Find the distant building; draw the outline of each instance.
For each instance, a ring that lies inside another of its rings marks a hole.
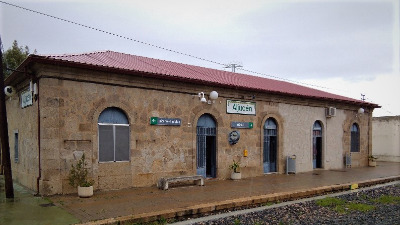
[[[385,161],[400,162],[400,116],[386,116],[384,117],[375,117],[372,119],[373,135],[373,143],[372,147],[373,151],[373,155],[378,157],[378,161]]]
[[[351,152],[351,167],[366,166],[372,149],[372,112],[378,105],[328,93],[286,82],[252,76],[108,51],[83,54],[41,56],[30,55],[6,81],[6,85],[13,86],[18,94],[7,98],[7,110],[13,173],[13,178],[20,183],[45,195],[70,193],[77,191],[68,185],[67,177],[72,164],[85,152],[91,178],[95,180],[95,190],[106,190],[155,185],[159,178],[164,177],[199,174],[209,178],[226,179],[230,176],[229,165],[235,160],[240,162],[242,175],[245,178],[274,173],[285,173],[287,156],[296,155],[296,172],[304,172],[316,169],[341,169],[345,166],[344,157]],[[357,112],[361,108],[365,109],[364,113]]]

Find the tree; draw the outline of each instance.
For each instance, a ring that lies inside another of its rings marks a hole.
[[[6,51],[4,53],[2,62],[3,68],[4,77],[7,78],[12,72],[11,70],[7,70],[6,68],[11,69],[16,69],[28,56],[30,54],[28,46],[18,46],[18,44],[17,40],[14,40],[12,47],[10,48]],[[36,54],[36,50],[34,50],[33,54]]]

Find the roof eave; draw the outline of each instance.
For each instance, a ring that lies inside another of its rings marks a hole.
[[[234,88],[242,90],[255,91],[295,97],[305,97],[310,99],[325,100],[344,103],[357,105],[363,107],[378,108],[382,107],[373,103],[347,100],[314,96],[305,95],[290,93],[275,91],[266,90],[255,88],[249,88],[240,86],[236,86],[201,80],[199,79],[193,79],[163,74],[146,72],[137,70],[132,70],[124,69],[113,67],[103,66],[81,63],[59,59],[55,59],[44,56],[34,55],[30,55],[17,69],[17,71],[21,71],[23,69],[28,65],[32,63],[38,63],[59,65],[66,66],[71,66],[79,68],[110,72],[122,74],[136,75],[141,74],[146,74],[146,77],[148,77],[169,80],[182,81],[191,83],[200,84],[223,87],[228,88]],[[6,80],[6,85],[16,78],[20,72],[13,72]]]

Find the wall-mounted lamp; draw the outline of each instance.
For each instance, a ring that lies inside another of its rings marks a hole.
[[[363,114],[365,110],[363,108],[359,108],[358,111],[359,114]]]
[[[31,80],[29,86],[29,91],[32,93],[33,97],[35,100],[36,101],[38,96],[38,92],[37,83],[33,83]]]
[[[218,93],[215,91],[211,91],[209,95],[209,100],[207,101],[207,98],[206,100],[204,92],[202,92],[198,93],[198,97],[200,98],[200,101],[205,103],[206,102],[209,104],[215,103],[215,101],[218,97]]]
[[[198,92],[198,97],[199,97],[201,102],[207,102],[206,98],[205,97],[204,92],[200,92],[199,94]]]

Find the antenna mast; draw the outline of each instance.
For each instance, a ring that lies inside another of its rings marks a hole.
[[[237,67],[238,68],[243,67],[241,62],[232,62],[230,63],[224,66],[226,67],[223,68],[232,68],[232,72],[236,73],[235,72]]]

